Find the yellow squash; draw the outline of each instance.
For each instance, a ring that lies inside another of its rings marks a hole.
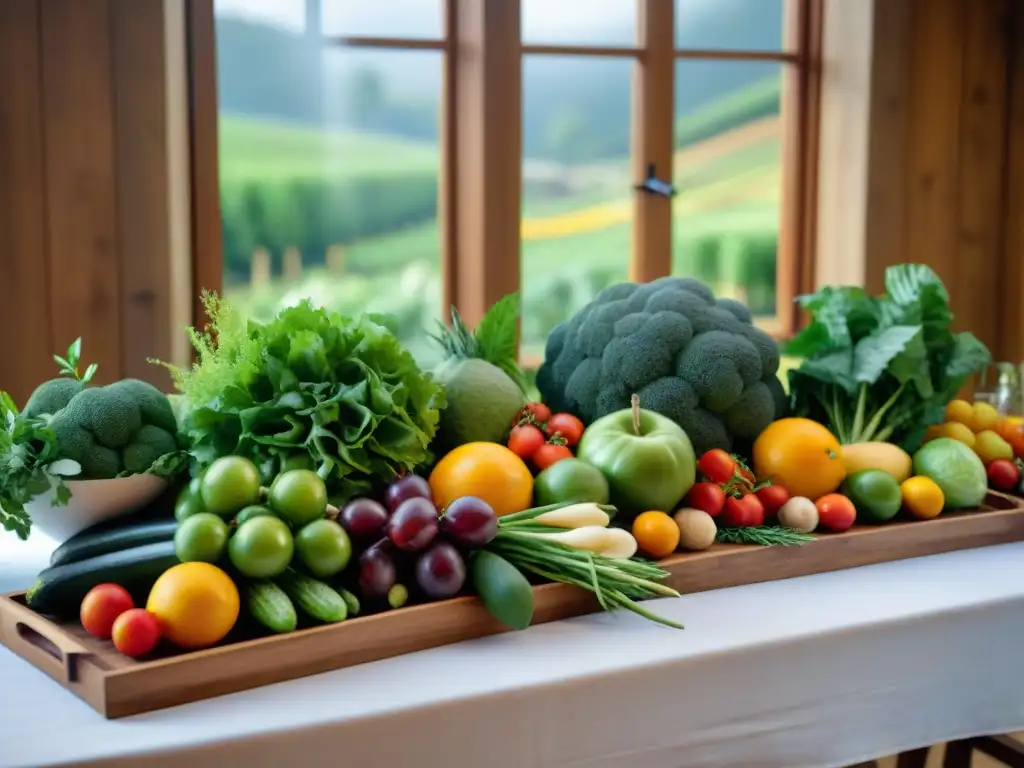
[[[901,483],[911,475],[912,467],[911,456],[895,444],[883,442],[865,442],[851,444],[842,446],[841,453],[847,476],[851,475],[856,472],[868,469],[877,469],[885,472]]]

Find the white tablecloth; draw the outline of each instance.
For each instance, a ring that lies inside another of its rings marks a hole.
[[[20,659],[0,648],[0,766],[83,765],[210,768],[226,766],[340,766],[499,768],[570,766],[592,768],[679,768],[683,766],[814,767],[840,766],[918,746],[974,735],[1024,730],[1024,542],[651,602],[651,608],[688,623],[685,632],[663,628],[629,615],[590,616],[424,652],[117,721],[107,721]],[[11,546],[0,544],[0,562],[10,563]]]

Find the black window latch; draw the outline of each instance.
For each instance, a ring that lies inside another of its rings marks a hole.
[[[671,183],[658,178],[655,172],[655,165],[651,163],[648,167],[648,175],[645,181],[635,185],[634,189],[650,194],[654,194],[669,198],[675,197],[678,193],[677,189]]]

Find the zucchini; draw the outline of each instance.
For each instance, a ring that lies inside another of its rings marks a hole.
[[[180,562],[176,555],[173,539],[105,554],[91,558],[48,568],[41,572],[26,595],[26,601],[29,607],[40,613],[61,617],[78,616],[82,599],[94,587],[104,583],[118,584],[133,594],[137,601],[143,601],[157,578],[168,569]]]
[[[244,600],[251,616],[258,622],[275,633],[287,633],[295,630],[297,626],[297,614],[293,603],[286,593],[277,585],[269,580],[243,583]]]
[[[277,578],[276,582],[301,611],[311,617],[325,623],[334,623],[346,620],[348,613],[346,602],[342,596],[331,586],[289,568],[286,572]]]
[[[485,550],[480,550],[472,556],[470,568],[470,577],[475,590],[491,614],[505,625],[515,630],[526,629],[532,622],[534,607],[532,587],[526,577],[512,564],[500,556]]]
[[[54,567],[92,558],[101,555],[153,543],[172,540],[178,525],[174,519],[166,519],[126,524],[122,521],[121,526],[115,528],[87,529],[72,537],[56,548],[50,557],[50,566]]]

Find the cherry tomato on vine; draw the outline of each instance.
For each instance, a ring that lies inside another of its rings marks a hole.
[[[567,413],[556,413],[547,420],[545,430],[546,434],[551,437],[559,433],[565,440],[567,446],[574,446],[579,442],[584,430],[584,424],[576,417]]]
[[[712,482],[699,482],[692,486],[684,501],[685,506],[703,511],[712,517],[716,517],[722,512],[726,499],[726,494],[721,486]]]
[[[766,516],[775,516],[779,510],[789,499],[790,495],[783,486],[774,484],[761,487],[754,493],[762,503]]]
[[[524,460],[529,460],[544,443],[545,439],[543,432],[534,425],[527,424],[512,427],[507,444],[511,451]]]
[[[530,419],[534,423],[544,425],[551,417],[551,412],[548,406],[539,402],[528,402],[520,413],[520,419],[525,417]]]
[[[722,527],[735,527],[758,526],[763,525],[765,521],[765,509],[759,498],[755,494],[749,493],[739,497],[731,496],[727,497],[720,520]]]
[[[569,447],[565,445],[549,443],[545,443],[538,448],[531,457],[532,462],[539,470],[543,470],[547,468],[561,460],[573,457],[573,453]]]
[[[721,449],[711,449],[701,456],[697,463],[697,469],[707,480],[717,483],[725,483],[733,478],[738,466],[736,460],[728,453]]]

